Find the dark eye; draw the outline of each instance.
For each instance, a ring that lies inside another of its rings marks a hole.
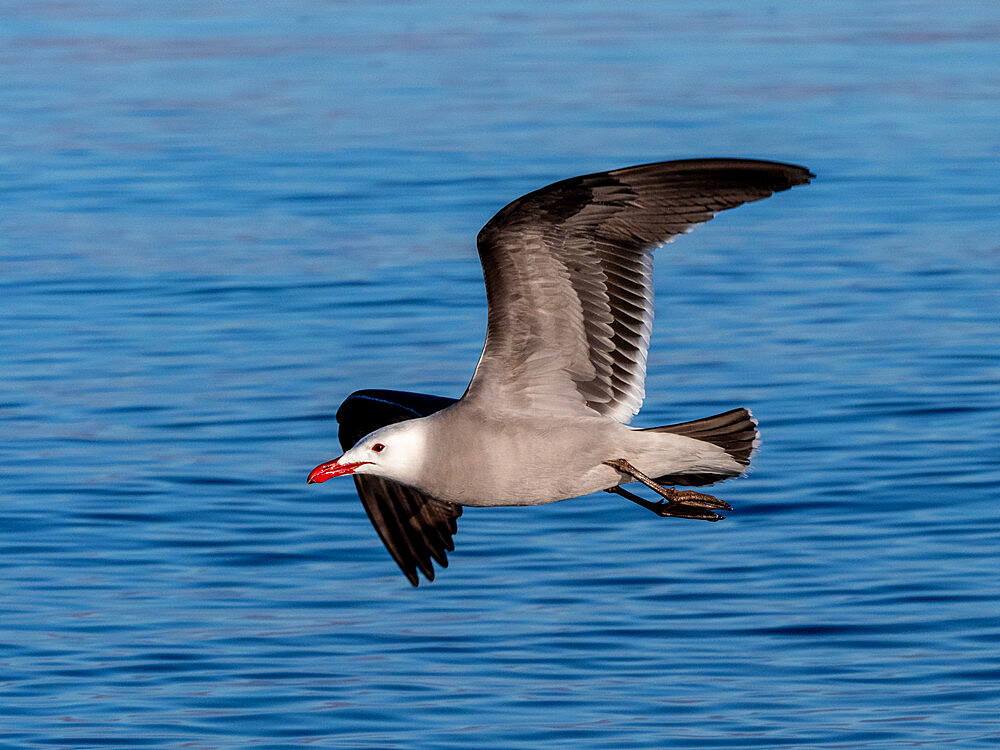
[[[385,448],[384,444],[380,443],[377,443],[372,446],[371,450],[377,453],[378,453],[382,452]]]

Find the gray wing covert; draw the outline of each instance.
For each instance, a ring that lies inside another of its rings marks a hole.
[[[653,315],[652,250],[725,210],[807,182],[813,176],[803,167],[772,162],[732,159],[700,159],[649,164],[587,175],[558,182],[519,198],[498,212],[480,232],[478,242],[489,304],[487,336],[482,356],[465,398],[499,399],[503,403],[541,413],[595,413],[628,422],[638,411],[643,399],[646,359]]]

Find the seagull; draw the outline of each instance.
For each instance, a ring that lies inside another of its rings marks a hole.
[[[602,491],[616,494],[661,516],[718,521],[731,506],[709,494],[675,488],[704,486],[745,474],[759,440],[756,419],[745,407],[682,423],[642,429],[627,426],[642,404],[653,311],[653,250],[726,210],[808,182],[815,176],[802,166],[750,159],[693,159],[645,164],[564,179],[519,198],[500,210],[480,231],[477,241],[487,291],[488,317],[485,345],[468,388],[460,399],[388,390],[363,389],[348,396],[336,413],[343,456],[315,467],[307,478],[310,484],[351,474],[366,512],[387,549],[413,586],[419,583],[418,571],[433,582],[435,561],[444,568],[463,507],[524,506],[544,504]],[[662,498],[652,502],[620,486],[638,481]]]

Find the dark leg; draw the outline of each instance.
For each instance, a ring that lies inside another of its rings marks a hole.
[[[665,488],[637,469],[624,459],[617,459],[603,463],[621,472],[628,475],[641,482],[661,496],[669,503],[678,503],[698,507],[731,510],[729,504],[710,495],[690,490],[677,490],[673,488]]]
[[[681,502],[649,501],[617,486],[605,490],[606,492],[619,495],[647,509],[661,517],[675,517],[697,519],[715,522],[724,518],[724,516],[705,508],[685,504]]]

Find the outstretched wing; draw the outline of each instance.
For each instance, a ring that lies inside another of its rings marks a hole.
[[[726,209],[808,182],[813,175],[802,167],[780,163],[737,159],[701,159],[657,163],[592,174],[561,181],[519,198],[498,212],[480,232],[478,242],[489,306],[487,337],[481,359],[464,398],[542,413],[605,415],[627,423],[638,411],[643,399],[647,351],[653,314],[652,250]]]
[[[414,587],[419,584],[418,569],[431,582],[435,576],[432,560],[445,568],[448,564],[446,552],[455,550],[452,538],[457,530],[457,518],[463,514],[461,506],[441,501],[405,485],[375,475],[353,475],[357,491],[368,516],[386,548]],[[427,395],[385,390],[362,390],[351,394],[338,409],[339,438],[344,450],[351,448],[361,438],[386,425],[428,415],[454,403],[454,399]]]

